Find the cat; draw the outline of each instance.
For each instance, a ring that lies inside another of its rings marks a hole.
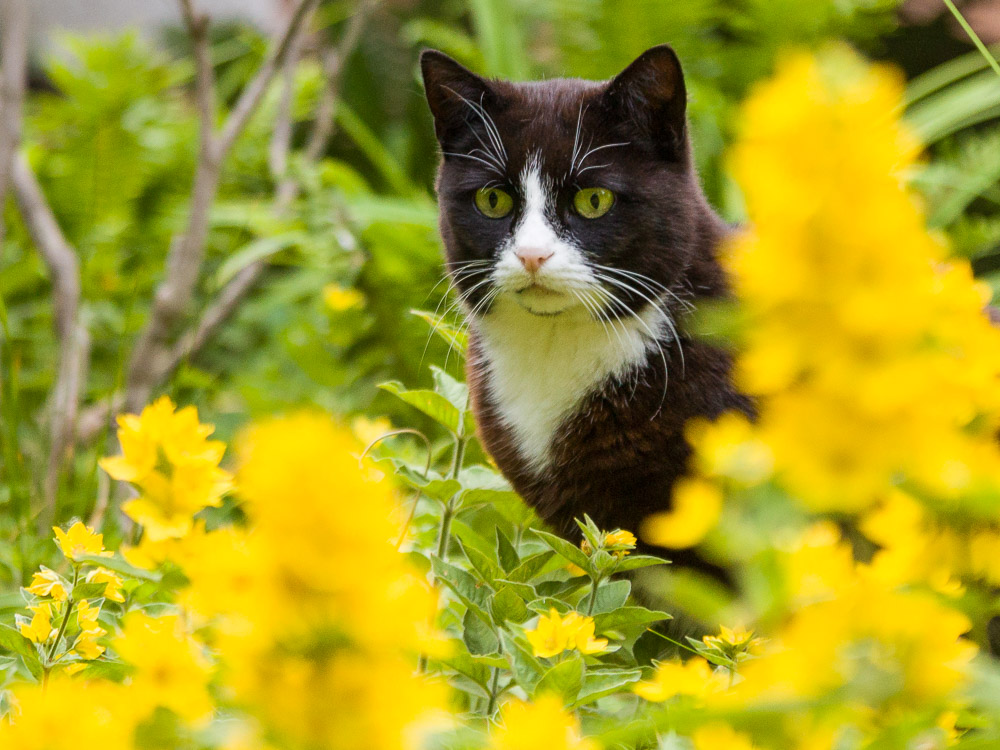
[[[604,82],[562,78],[524,84],[480,77],[440,51],[424,50],[420,60],[426,94],[442,156],[436,184],[447,268],[470,324],[467,375],[481,442],[518,493],[562,535],[577,535],[574,520],[588,513],[601,528],[638,531],[645,517],[669,507],[672,485],[687,472],[690,450],[682,431],[691,417],[714,418],[730,409],[753,414],[753,403],[733,386],[729,353],[684,332],[683,316],[701,300],[723,299],[729,292],[717,249],[732,230],[709,206],[695,173],[686,117],[686,87],[679,59],[668,45],[648,49],[616,77]]]

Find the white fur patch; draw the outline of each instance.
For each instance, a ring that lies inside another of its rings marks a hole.
[[[530,162],[520,181],[526,207],[493,272],[493,281],[500,291],[487,314],[473,321],[482,341],[488,369],[487,386],[503,420],[513,430],[519,451],[535,472],[542,472],[550,462],[553,437],[562,423],[575,412],[583,400],[609,377],[625,379],[656,350],[655,340],[665,341],[668,327],[664,314],[650,305],[640,317],[602,322],[593,314],[606,304],[600,286],[579,248],[560,237],[548,218],[548,208],[554,205],[553,187],[543,179],[537,159]],[[517,248],[532,247],[553,253],[535,275],[526,272],[516,255]],[[535,292],[532,284],[544,287]]]

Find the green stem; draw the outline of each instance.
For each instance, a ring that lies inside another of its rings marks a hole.
[[[498,689],[500,673],[500,669],[497,667],[492,667],[493,672],[490,690],[490,696],[486,711],[486,718],[489,719],[495,710],[498,697]]]
[[[454,507],[451,499],[445,505],[441,519],[437,544],[437,556],[443,560],[446,556],[450,535],[451,525],[454,513]]]
[[[952,0],[944,0],[945,3],[963,29],[967,34],[995,72],[1000,76],[1000,62],[992,55],[987,47],[956,6]]]
[[[72,591],[76,586],[78,581],[80,568],[77,564],[74,568],[74,576],[70,594],[67,596],[66,607],[64,611],[61,623],[56,636],[52,643],[46,656],[45,673],[45,678],[53,663],[53,657],[60,641],[64,635],[70,615],[75,604],[72,595]]]
[[[595,608],[598,590],[601,579],[599,578],[593,578],[592,590],[589,598],[587,614],[589,616],[593,614],[594,606]]]

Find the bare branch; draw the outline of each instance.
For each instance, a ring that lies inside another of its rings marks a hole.
[[[22,123],[22,107],[27,74],[28,8],[26,0],[5,0],[0,7],[0,244],[5,236],[3,213],[10,181],[13,161],[20,143]]]
[[[89,335],[78,314],[81,292],[79,262],[76,254],[65,239],[24,154],[19,152],[13,161],[12,180],[15,195],[29,232],[48,269],[51,280],[56,329],[60,347],[58,370],[50,397],[50,453],[44,485],[44,494],[48,512],[40,514],[40,523],[47,523],[54,511],[61,469],[72,450],[80,395],[84,385],[89,354]]]
[[[199,110],[202,121],[202,147],[196,167],[186,230],[171,242],[165,277],[157,289],[149,318],[132,354],[129,366],[126,389],[126,407],[135,411],[143,405],[164,376],[164,364],[169,361],[171,330],[191,300],[200,274],[209,228],[210,211],[217,195],[222,163],[246,125],[283,60],[301,24],[319,0],[299,0],[289,20],[260,69],[242,93],[218,134],[212,134],[210,117],[213,107],[207,41],[208,21],[194,12],[191,0],[179,0],[194,44],[199,73],[197,79]]]
[[[350,20],[342,38],[336,47],[328,49],[324,56],[325,82],[303,158],[312,164],[323,155],[333,134],[337,102],[342,82],[344,63],[357,47],[364,27],[381,0],[364,0]],[[257,261],[245,268],[224,287],[215,301],[206,309],[195,328],[187,333],[178,343],[167,362],[169,368],[164,377],[182,362],[196,354],[235,310],[244,297],[249,293],[266,268],[265,261]],[[299,183],[293,176],[286,175],[277,186],[274,210],[279,215],[287,211],[298,195]]]
[[[267,88],[293,43],[299,28],[312,10],[318,4],[318,0],[299,0],[284,29],[255,77],[244,89],[229,115],[218,138],[217,148],[220,158],[228,152],[256,109]]]

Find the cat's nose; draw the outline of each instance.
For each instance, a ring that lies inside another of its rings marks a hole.
[[[554,251],[531,247],[527,247],[517,250],[515,254],[522,264],[525,269],[530,273],[536,273],[547,260],[552,257]]]

